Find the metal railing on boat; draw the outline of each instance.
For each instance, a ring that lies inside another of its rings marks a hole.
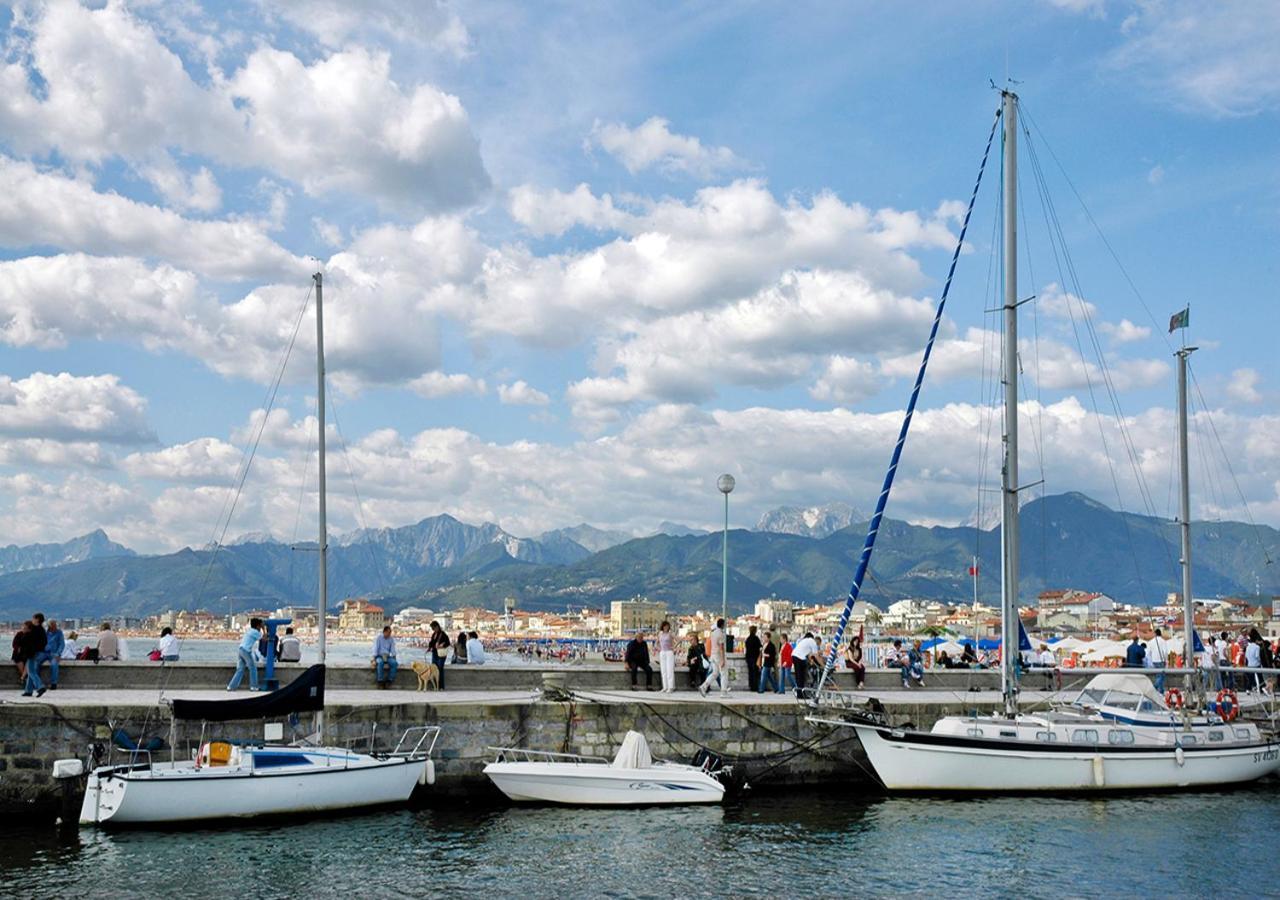
[[[611,761],[606,757],[526,749],[525,748],[491,747],[485,749],[496,754],[495,762],[555,762],[578,763],[607,763]]]

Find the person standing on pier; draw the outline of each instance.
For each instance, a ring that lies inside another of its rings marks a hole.
[[[428,648],[431,652],[432,662],[437,668],[439,676],[439,690],[445,690],[445,664],[450,644],[450,640],[447,634],[440,625],[438,621],[433,620],[430,624],[431,634],[428,644]]]
[[[1155,628],[1154,636],[1148,650],[1148,660],[1151,667],[1161,670],[1155,677],[1155,687],[1158,692],[1163,693],[1165,689],[1165,676],[1163,672],[1167,664],[1168,647],[1160,628]]]
[[[780,692],[777,674],[778,649],[771,632],[766,632],[762,649],[762,665],[757,692],[763,694],[767,687],[774,692]]]
[[[787,634],[783,633],[780,638],[779,653],[779,678],[777,692],[783,695],[788,689],[788,681],[793,688],[796,684],[793,672],[793,655],[794,649]]]
[[[725,620],[720,617],[710,635],[710,670],[699,691],[705,696],[710,692],[712,680],[718,680],[720,692],[726,695],[729,691],[727,673],[727,661]]]
[[[675,681],[675,649],[674,636],[671,631],[670,622],[665,620],[661,623],[657,636],[657,644],[661,682],[661,693],[674,693]]]
[[[49,690],[57,690],[59,677],[59,666],[66,643],[65,635],[56,620],[49,620],[47,631],[46,646],[40,657],[40,664],[47,661],[50,668]]]
[[[23,631],[22,659],[25,665],[25,683],[23,696],[42,696],[47,690],[41,681],[38,672],[41,660],[47,641],[47,636],[43,626],[44,618],[42,614],[36,613],[28,624],[32,627]]]
[[[255,616],[250,622],[237,649],[237,669],[226,687],[226,691],[235,691],[240,685],[247,670],[249,676],[251,691],[259,691],[257,666],[254,657],[254,651],[263,634],[263,621]]]
[[[762,647],[761,641],[757,634],[757,626],[751,625],[749,629],[749,634],[744,643],[747,672],[748,690],[752,692],[758,692],[760,682]]]

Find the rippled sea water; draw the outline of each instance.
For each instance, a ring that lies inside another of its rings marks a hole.
[[[1203,896],[1265,897],[1280,888],[1274,864],[1274,838],[1280,827],[1280,786],[1274,783],[1219,793],[1147,795],[1095,800],[1048,797],[955,800],[871,797],[858,793],[806,790],[756,794],[721,807],[626,810],[476,807],[461,800],[441,807],[397,810],[296,823],[273,823],[204,830],[103,832],[84,830],[71,842],[59,841],[53,829],[0,827],[0,893],[25,896],[364,897],[464,895],[478,897],[666,897],[753,896],[798,897],[983,894],[1002,897]]]

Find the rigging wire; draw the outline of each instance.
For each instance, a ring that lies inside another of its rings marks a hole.
[[[1270,566],[1273,562],[1262,538],[1261,531],[1253,516],[1247,500],[1243,492],[1212,415],[1208,415],[1208,408],[1193,368],[1188,359],[1188,370],[1193,389],[1206,413],[1206,417],[1215,441],[1225,463],[1226,468],[1244,509],[1247,520],[1264,555],[1265,565]]]
[[[1155,329],[1171,353],[1174,349],[1160,323],[1153,314],[1141,292],[1104,233],[1061,163],[1044,133],[1032,115],[1026,108],[1025,103],[1019,103],[1024,114],[1023,118],[1037,133],[1065,181],[1078,201],[1088,220],[1091,224]]]
[[[1024,124],[1023,131],[1027,138],[1028,157],[1031,162],[1050,238],[1049,242],[1065,295],[1065,306],[1081,360],[1083,373],[1120,512],[1126,512],[1119,479],[1110,458],[1109,444],[1099,411],[1093,375],[1084,350],[1085,341],[1081,336],[1081,322],[1098,364],[1098,375],[1114,413],[1114,422],[1134,477],[1142,505],[1153,518],[1156,514],[1155,505],[1142,473],[1138,450],[1121,407],[1118,391],[1089,310],[1055,205],[1049,191],[1036,147],[1029,131]],[[1140,593],[1145,597],[1147,592],[1128,518],[1122,516]],[[1161,542],[1171,571],[1176,569],[1169,544]],[[1079,316],[1072,302],[1073,296],[1079,307]]]
[[[208,584],[214,563],[221,548],[258,449],[285,374],[288,362],[309,305],[313,287],[309,286],[298,314],[295,324],[275,375],[266,393],[263,415],[256,433],[246,447],[240,469],[229,493],[229,501],[224,501],[225,516],[221,515],[215,527],[215,538],[212,542],[212,552],[196,597],[197,608]]]

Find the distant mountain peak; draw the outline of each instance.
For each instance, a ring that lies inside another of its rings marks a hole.
[[[779,507],[762,515],[756,526],[755,531],[791,534],[816,538],[824,538],[852,524],[857,518],[856,511],[848,504],[840,502],[804,508],[798,507]]]
[[[136,555],[134,551],[111,540],[103,529],[99,528],[90,532],[62,543],[35,544],[24,546],[12,545],[0,548],[0,574],[42,569],[98,558],[113,557],[131,557]]]
[[[708,534],[706,530],[664,520],[658,526],[655,533],[660,534],[677,537],[688,536],[696,536]]]

